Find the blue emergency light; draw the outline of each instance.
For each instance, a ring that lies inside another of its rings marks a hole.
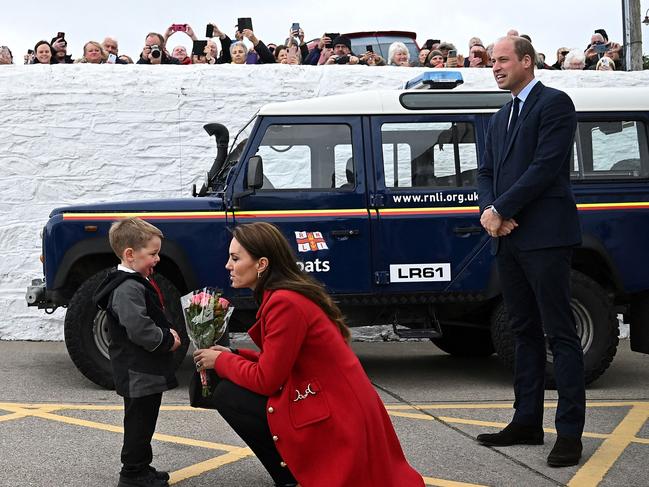
[[[427,71],[405,83],[405,89],[452,89],[463,83],[463,78],[461,73],[456,71]]]

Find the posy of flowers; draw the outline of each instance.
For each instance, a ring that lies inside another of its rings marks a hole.
[[[224,335],[227,329],[227,324],[234,308],[229,306],[229,302],[225,299],[217,289],[206,287],[181,297],[181,305],[188,335],[195,348],[202,349],[211,347]],[[200,373],[202,388],[202,395],[206,398],[209,394],[209,387],[207,375],[204,369]]]

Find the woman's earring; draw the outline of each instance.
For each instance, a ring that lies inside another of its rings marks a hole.
[[[258,272],[257,274],[257,278],[260,279],[261,277],[261,272]]]

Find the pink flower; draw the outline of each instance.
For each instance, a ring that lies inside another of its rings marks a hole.
[[[203,292],[193,295],[191,300],[191,304],[203,306],[204,307],[208,305],[209,301],[212,297],[209,293]]]
[[[223,310],[227,310],[227,307],[228,309],[230,303],[229,302],[227,299],[220,297],[218,300],[218,301],[220,305]]]

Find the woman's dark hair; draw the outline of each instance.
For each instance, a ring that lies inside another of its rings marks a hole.
[[[349,341],[351,336],[341,311],[324,289],[323,285],[301,270],[296,263],[296,257],[286,239],[277,227],[269,223],[263,222],[257,222],[237,226],[233,231],[233,236],[246,251],[255,259],[266,257],[268,261],[268,268],[262,272],[254,292],[255,298],[260,304],[264,290],[284,289],[296,292],[311,300],[322,309],[325,313],[338,327],[345,340]]]
[[[53,63],[54,57],[54,51],[50,43],[44,40],[41,40],[35,44],[34,51],[34,61],[32,61],[36,64],[40,63],[38,60],[35,56],[39,46],[43,45],[47,45],[49,47],[51,56],[50,63],[51,64]]]
[[[278,60],[279,55],[283,50],[287,50],[288,49],[286,45],[278,45],[275,49],[273,54],[274,54],[275,59]]]

